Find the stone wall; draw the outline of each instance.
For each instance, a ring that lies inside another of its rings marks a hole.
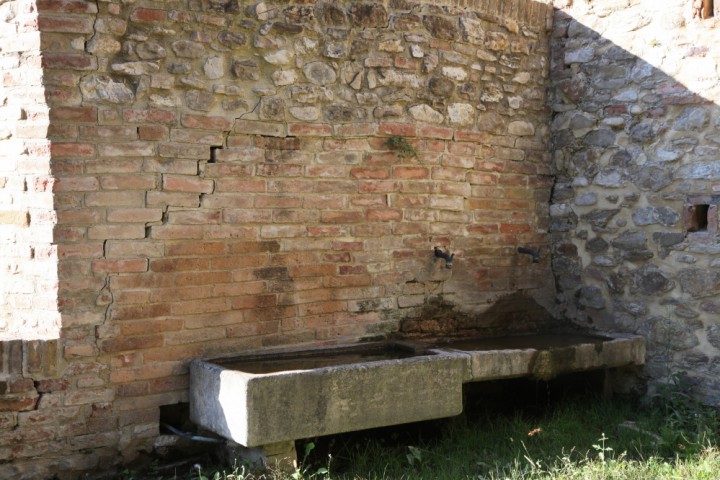
[[[4,342],[4,387],[18,402],[0,405],[0,469],[24,479],[105,467],[150,448],[159,430],[160,406],[187,401],[187,362],[192,358],[287,344],[345,342],[397,333],[419,334],[530,329],[549,319],[556,293],[549,277],[548,201],[550,196],[549,113],[546,108],[548,5],[532,1],[265,1],[87,2],[80,0],[45,0],[26,6],[39,12],[45,97],[50,108],[49,127],[57,261],[42,272],[48,280],[56,277],[62,330],[57,341]],[[435,245],[456,253],[452,270],[432,254]],[[519,245],[540,249],[540,264],[515,251]],[[2,193],[7,195],[19,176],[11,171]]]
[[[716,40],[716,19],[693,18],[689,2],[669,0],[661,2],[634,1],[590,2],[577,0],[556,2],[552,55],[551,94],[554,161],[559,172],[550,210],[556,280],[564,313],[578,322],[606,329],[641,333],[647,338],[649,354],[647,372],[654,379],[666,379],[675,372],[687,370],[697,382],[697,393],[708,402],[720,403],[718,379],[720,342],[718,319],[720,304],[715,298],[720,288],[720,245],[717,234],[720,179],[717,158],[720,148],[720,88],[717,81],[719,50]]]

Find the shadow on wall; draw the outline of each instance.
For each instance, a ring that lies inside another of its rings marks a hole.
[[[583,325],[642,334],[648,339],[648,373],[656,379],[668,374],[669,368],[687,370],[699,380],[698,393],[713,403],[720,403],[720,359],[720,326],[717,321],[720,304],[715,298],[720,289],[720,241],[717,233],[720,184],[720,110],[716,102],[720,95],[717,79],[717,50],[714,20],[683,20],[681,2],[675,2],[678,8],[660,12],[637,11],[639,5],[619,10],[611,5],[584,5],[555,11],[550,89],[554,159],[558,175],[551,202],[550,215],[554,254],[552,264],[562,310],[568,318]]]
[[[468,314],[460,311],[452,304],[447,302],[441,297],[431,298],[419,314],[418,318],[411,318],[401,321],[399,332],[403,337],[434,336],[465,336],[470,337],[530,333],[558,327],[567,322],[555,319],[552,314],[532,297],[523,291],[519,291],[502,297],[495,301],[489,308],[479,315]]]

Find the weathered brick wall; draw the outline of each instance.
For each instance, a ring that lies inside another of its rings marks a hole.
[[[63,333],[57,342],[6,342],[7,358],[27,363],[34,348],[42,351],[37,374],[20,366],[26,395],[36,399],[24,412],[8,406],[0,434],[0,467],[32,478],[105,466],[149,447],[158,432],[159,406],[186,401],[188,359],[286,344],[352,341],[403,331],[407,334],[528,329],[547,319],[554,300],[548,252],[547,213],[551,185],[545,91],[548,62],[546,4],[532,1],[356,2],[279,2],[198,1],[121,3],[48,0],[38,4],[46,96],[49,105],[56,228],[58,291]],[[385,144],[392,135],[404,138],[418,154],[403,157]],[[432,255],[436,244],[456,254],[452,271]],[[519,244],[541,249],[540,264],[516,253]]]
[[[14,338],[35,339],[57,338],[60,326],[60,317],[57,307],[57,255],[52,243],[52,231],[55,221],[50,173],[50,145],[47,139],[48,111],[43,88],[37,13],[32,2],[10,1],[0,7],[4,21],[0,30],[2,49],[0,56],[0,72],[2,76],[0,111],[0,341]]]
[[[717,160],[719,140],[717,19],[693,19],[689,2],[672,0],[659,7],[652,2],[558,2],[552,42],[551,95],[555,163],[560,171],[550,212],[554,243],[554,268],[565,314],[580,322],[614,330],[642,333],[648,340],[648,374],[656,379],[667,379],[671,373],[688,370],[697,382],[697,393],[711,403],[720,403],[720,386],[718,382],[720,343],[717,293],[720,288],[717,202],[720,179]]]

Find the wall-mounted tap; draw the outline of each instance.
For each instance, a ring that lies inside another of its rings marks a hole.
[[[517,251],[522,254],[527,254],[532,256],[532,262],[535,263],[539,263],[540,252],[537,250],[524,247],[519,247],[518,246]]]
[[[448,270],[452,268],[452,263],[454,255],[454,253],[452,254],[448,252],[443,252],[438,246],[434,247],[434,251],[435,257],[440,258],[442,258],[446,261],[445,266]]]

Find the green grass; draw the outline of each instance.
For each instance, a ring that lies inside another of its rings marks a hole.
[[[282,472],[277,469],[261,472],[239,467],[222,469],[203,467],[165,478],[204,480],[353,480],[562,479],[594,480],[607,479],[716,479],[720,477],[720,422],[716,411],[695,403],[678,388],[665,391],[652,405],[633,405],[627,402],[605,402],[591,398],[564,401],[531,414],[525,409],[502,414],[493,409],[478,413],[472,418],[461,418],[316,439],[315,443],[300,445],[300,456],[303,448],[307,451],[305,458],[292,472]]]

